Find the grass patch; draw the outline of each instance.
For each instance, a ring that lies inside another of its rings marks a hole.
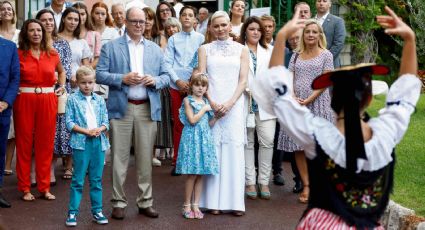
[[[412,115],[409,127],[402,141],[397,145],[396,150],[395,182],[394,189],[391,199],[405,207],[415,210],[417,215],[425,216],[425,94],[422,94],[417,105],[417,111]],[[376,96],[368,110],[369,114],[373,117],[377,116],[379,109],[383,108],[385,103],[385,96]]]

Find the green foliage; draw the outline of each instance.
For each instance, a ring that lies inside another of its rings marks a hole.
[[[417,40],[417,47],[419,67],[421,69],[425,69],[425,14],[425,1],[421,0],[410,0],[412,1],[407,1],[408,11],[410,12],[409,17],[410,22],[415,32],[417,37],[416,42]]]

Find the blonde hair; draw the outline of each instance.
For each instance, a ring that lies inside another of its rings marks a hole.
[[[78,82],[82,77],[86,76],[93,75],[94,79],[95,77],[95,72],[92,67],[87,66],[83,65],[84,66],[79,67],[77,71],[76,72],[76,78]]]
[[[198,85],[207,86],[207,90],[208,88],[208,75],[205,73],[199,73],[194,75],[193,75],[190,80],[189,85],[189,94],[193,94],[192,89],[192,88],[194,85]]]
[[[308,26],[313,24],[317,25],[319,32],[319,40],[318,44],[319,48],[326,49],[327,49],[327,44],[325,35],[322,27],[318,21],[314,19],[309,19],[311,20],[306,21],[304,29],[303,28],[300,40],[300,41],[296,50],[296,52],[297,52],[301,53],[305,51],[304,32]]]
[[[212,22],[216,19],[222,17],[223,17],[227,20],[226,21],[230,23],[230,18],[228,14],[224,11],[216,11],[211,17],[211,22]]]

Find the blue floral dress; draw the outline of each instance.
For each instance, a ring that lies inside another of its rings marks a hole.
[[[211,175],[215,175],[219,173],[218,163],[213,138],[209,124],[209,120],[214,116],[212,111],[207,112],[194,126],[190,124],[186,116],[184,102],[183,102],[179,111],[179,116],[180,120],[184,126],[180,142],[178,153],[178,157],[176,165],[176,172],[180,174]],[[197,114],[205,104],[209,104],[208,99],[203,98],[205,103],[199,103],[194,100],[191,95],[186,97],[192,107],[195,115]]]
[[[54,153],[57,155],[68,155],[72,154],[72,150],[69,144],[70,140],[70,132],[66,129],[65,120],[65,114],[58,114],[56,122],[56,129],[54,145]],[[66,73],[66,83],[65,87],[68,93],[70,91],[70,85],[69,81],[71,77],[71,66],[72,56],[71,49],[68,42],[62,39],[57,39],[53,44],[53,46],[59,54],[62,65]]]

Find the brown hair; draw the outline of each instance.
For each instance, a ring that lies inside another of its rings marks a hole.
[[[152,8],[148,7],[144,7],[143,10],[145,14],[146,18],[146,20],[153,20],[153,23],[152,28],[150,32],[150,37],[154,38],[160,35],[159,29],[158,26],[158,22],[156,17],[155,12]],[[145,29],[144,33],[146,34],[147,32]],[[145,34],[144,36],[146,37]]]
[[[199,73],[194,75],[193,75],[190,80],[189,85],[189,94],[193,94],[192,89],[192,88],[194,85],[198,85],[207,86],[207,90],[208,88],[208,75],[205,73]]]
[[[84,24],[85,28],[90,31],[92,31],[94,30],[91,17],[88,11],[88,9],[86,5],[82,2],[77,2],[73,4],[73,7],[77,9],[77,10],[82,9],[85,11],[86,15],[86,22]],[[81,25],[80,26],[81,28]]]
[[[51,34],[51,39],[55,40],[54,41],[58,39],[58,37],[56,27],[56,21],[54,19],[54,14],[51,10],[47,9],[43,9],[41,10],[37,13],[36,18],[38,20],[40,20],[41,16],[47,13],[51,14],[52,18],[53,18],[54,28]]]
[[[193,11],[195,18],[196,18],[198,11],[196,8],[190,5],[187,5],[183,6],[179,13],[180,17],[183,11],[184,13],[184,10],[189,9]]]
[[[93,22],[95,21],[93,17],[95,9],[99,7],[102,8],[104,8],[106,11],[106,16],[105,25],[109,27],[113,27],[113,23],[110,15],[109,12],[108,6],[105,3],[101,2],[96,2],[92,7],[92,9],[90,13],[92,21]]]
[[[239,1],[243,2],[246,7],[246,2],[243,0],[233,0],[231,4],[230,10],[229,13],[229,17],[231,21],[232,17],[232,11],[231,11],[235,3],[235,2]],[[241,20],[241,21],[243,24],[245,20],[245,16],[243,13]]]
[[[176,17],[176,13],[174,9],[171,4],[165,1],[162,1],[164,2],[160,2],[157,6],[156,11],[156,16],[158,24],[158,28],[160,31],[164,30],[164,28],[161,20],[160,13],[160,6],[163,5],[167,5],[171,12],[171,16],[174,17]]]
[[[72,33],[73,37],[79,39],[80,35],[80,28],[81,18],[79,12],[76,8],[72,7],[68,7],[63,13],[61,18],[60,27],[59,25],[58,33],[60,33],[64,31],[65,27],[65,19],[68,15],[68,14],[72,13],[76,13],[78,16],[78,20],[79,18],[78,24],[76,28]]]
[[[275,28],[276,26],[276,22],[274,17],[270,15],[265,14],[261,16],[260,19],[262,21],[272,21]]]
[[[261,36],[259,42],[259,43],[262,47],[266,49],[268,48],[267,43],[264,36],[265,32],[264,26],[261,20],[256,16],[250,16],[252,17],[248,17],[241,27],[240,38],[239,36],[238,42],[242,44],[243,46],[247,42],[246,33],[246,31],[249,25],[253,23],[257,23],[258,24],[260,28]]]
[[[52,50],[52,48],[49,44],[49,39],[47,35],[47,33],[45,29],[40,21],[36,19],[29,19],[24,22],[19,35],[19,40],[18,45],[19,43],[19,49],[24,51],[24,55],[26,55],[30,49],[30,42],[28,36],[28,30],[29,24],[34,23],[39,24],[42,30],[42,38],[40,46],[41,51],[43,52],[43,51],[47,53],[48,56]]]

